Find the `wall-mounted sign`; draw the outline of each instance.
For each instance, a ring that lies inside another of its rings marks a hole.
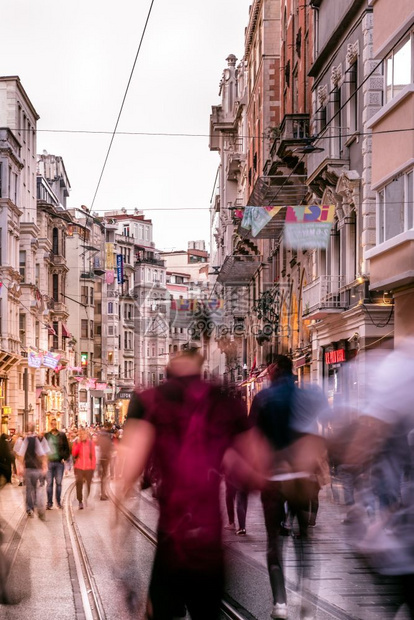
[[[121,254],[117,254],[116,257],[117,278],[118,285],[123,283],[123,257]]]
[[[340,363],[346,361],[345,356],[345,350],[343,349],[337,349],[339,350],[330,351],[325,353],[325,362],[327,365]]]

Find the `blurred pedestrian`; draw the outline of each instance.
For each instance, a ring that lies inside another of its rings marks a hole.
[[[261,466],[267,478],[267,482],[261,494],[267,534],[267,563],[273,598],[272,618],[284,619],[288,617],[287,598],[283,565],[283,541],[281,537],[284,533],[285,507],[286,501],[293,517],[297,519],[299,531],[295,538],[295,549],[297,556],[299,576],[302,587],[307,576],[308,557],[304,563],[303,551],[308,538],[309,512],[310,501],[315,498],[312,492],[312,478],[316,473],[323,451],[323,442],[317,435],[316,417],[328,405],[321,392],[314,390],[300,390],[295,384],[291,359],[282,355],[276,355],[270,361],[268,368],[271,386],[263,390],[254,398],[250,414],[254,422],[257,433],[258,458],[263,462]],[[302,601],[301,618],[310,617],[307,605]]]
[[[23,460],[19,456],[19,452],[22,446],[23,442],[23,437],[21,433],[17,433],[13,436],[12,441],[13,451],[17,458],[16,461],[16,475],[18,482],[18,486],[22,486],[24,482],[24,467]]]
[[[248,491],[235,484],[231,481],[230,476],[225,476],[225,493],[226,507],[228,519],[228,523],[223,529],[234,531],[236,535],[242,536],[246,536],[246,519],[248,500]],[[236,528],[235,521],[235,514],[237,514],[238,528]]]
[[[18,454],[22,459],[24,464],[24,471],[26,490],[26,512],[29,517],[33,517],[36,507],[39,518],[44,519],[44,511],[38,495],[39,491],[39,484],[42,477],[46,475],[47,469],[47,445],[41,445],[40,441],[35,432],[35,428],[33,424],[29,424],[28,428],[28,432],[21,445]]]
[[[356,549],[363,554],[367,563],[378,573],[396,581],[401,591],[401,602],[406,604],[410,617],[414,619],[414,496],[409,487],[402,498],[401,482],[412,461],[411,432],[414,427],[414,414],[412,390],[414,379],[414,338],[405,338],[379,365],[377,360],[370,366],[369,358],[366,363],[368,380],[366,405],[360,413],[359,424],[352,442],[347,448],[346,460],[360,469],[363,476],[372,464],[370,480],[373,491],[377,494],[380,509],[375,518],[368,518],[364,503],[364,494],[356,505],[354,511],[354,525],[351,532]]]
[[[90,496],[91,485],[94,471],[96,466],[96,460],[95,445],[86,428],[80,428],[78,438],[73,442],[72,453],[74,460],[74,464],[76,484],[76,490],[77,498],[80,510],[84,509],[83,490],[84,482],[87,487],[86,498]]]
[[[55,484],[56,503],[58,508],[62,508],[61,502],[62,482],[65,467],[64,463],[70,456],[68,440],[65,433],[58,430],[56,417],[50,420],[51,430],[44,435],[49,447],[48,460],[47,487],[47,504],[46,508],[50,511],[53,507],[53,493]]]
[[[113,452],[113,443],[110,423],[106,422],[101,430],[97,433],[97,444],[99,449],[98,468],[100,479],[101,488],[100,495],[101,500],[108,500],[107,491],[109,469]]]
[[[4,432],[0,437],[0,478],[3,477],[6,483],[11,483],[12,471],[12,460],[11,451],[9,447],[9,443],[7,439],[7,436]]]
[[[149,591],[148,617],[154,620],[170,619],[177,615],[174,611],[186,607],[193,620],[218,620],[224,581],[224,562],[221,538],[222,527],[219,495],[222,459],[237,437],[247,430],[247,418],[240,402],[228,396],[217,386],[211,385],[201,379],[203,357],[195,351],[184,351],[172,359],[168,367],[168,379],[160,386],[134,395],[130,403],[122,444],[124,458],[124,494],[128,491],[142,473],[148,458],[153,453],[161,479],[158,495],[160,514],[158,526],[158,541]]]

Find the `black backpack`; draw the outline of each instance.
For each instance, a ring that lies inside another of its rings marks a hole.
[[[41,469],[41,463],[40,459],[36,453],[36,441],[38,441],[37,436],[31,436],[26,438],[27,440],[27,448],[24,457],[24,463],[26,469]]]

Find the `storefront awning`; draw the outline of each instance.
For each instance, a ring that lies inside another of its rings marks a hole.
[[[244,255],[233,255],[227,256],[222,266],[218,275],[217,282],[226,286],[245,286],[250,283],[260,266],[262,261],[260,256],[252,255]]]
[[[62,337],[65,338],[71,338],[71,334],[68,329],[66,325],[63,322],[62,324]]]

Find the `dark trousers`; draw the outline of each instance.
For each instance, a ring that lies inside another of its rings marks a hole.
[[[55,480],[56,494],[56,501],[58,506],[60,506],[61,502],[62,480],[64,472],[64,464],[61,462],[49,462],[48,466],[47,479],[47,503],[50,508],[53,504],[53,484]]]
[[[87,496],[89,496],[90,492],[92,479],[94,470],[83,470],[75,468],[76,489],[76,493],[78,502],[83,502],[83,485],[85,481],[87,485]]]
[[[246,529],[246,518],[248,499],[248,493],[242,490],[237,489],[233,484],[226,480],[226,505],[229,522],[232,525],[235,521],[235,512],[234,505],[236,501],[237,516],[240,529]]]
[[[110,463],[109,459],[101,459],[99,462],[99,467],[98,467],[101,483],[101,498],[103,498],[107,497],[107,487],[108,477],[109,463]]]
[[[298,519],[299,533],[295,539],[295,549],[298,565],[298,576],[301,581],[306,575],[306,568],[309,564],[309,559],[304,563],[304,551],[307,546],[309,507],[311,493],[308,480],[304,479],[282,482],[269,482],[263,491],[261,496],[267,534],[267,564],[274,603],[286,603],[286,590],[283,569],[283,547],[284,539],[281,533],[281,524],[285,517],[284,505],[287,500],[292,515]]]
[[[152,620],[172,620],[177,617],[184,617],[186,608],[192,620],[217,620],[221,617],[220,608],[224,584],[224,571],[222,566],[203,571],[188,569],[167,567],[160,557],[160,553],[156,553],[149,592],[150,603],[153,611],[147,616]]]
[[[42,473],[40,469],[32,469],[26,468],[25,473],[26,497],[26,511],[34,511],[35,506],[37,506],[37,493],[38,483]]]

